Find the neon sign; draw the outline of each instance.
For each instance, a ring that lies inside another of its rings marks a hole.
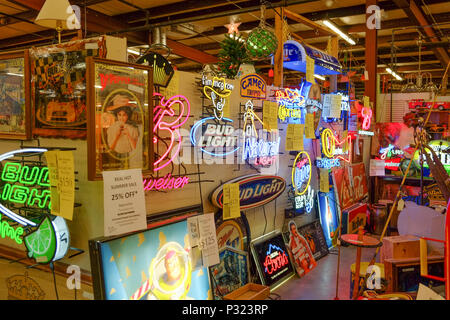
[[[336,144],[340,145],[348,143],[348,150],[351,150],[351,136],[347,134],[347,138],[342,141],[340,141],[336,138],[331,130],[327,128],[323,130],[321,135],[322,145],[322,151],[324,155],[328,158],[340,159],[349,163],[351,162],[351,152],[348,152],[349,155],[347,159],[340,155],[336,148]],[[341,152],[342,154],[345,152]],[[339,154],[336,156],[334,155]]]
[[[309,185],[310,187],[311,175],[311,160],[308,153],[305,151],[300,151],[297,155],[294,161],[291,177],[292,185],[294,189],[296,196],[300,196],[307,192]],[[307,157],[303,157],[304,154]]]
[[[158,178],[160,179],[152,178],[148,178],[143,180],[144,190],[147,191],[151,191],[152,189],[157,190],[165,190],[180,189],[184,187],[185,185],[189,183],[189,177],[185,176],[174,178],[176,177],[172,177],[170,173],[164,177]]]
[[[190,104],[188,99],[181,95],[175,95],[168,99],[158,93],[153,94],[160,98],[160,102],[154,109],[154,126],[153,130],[155,134],[161,132],[168,132],[170,135],[170,141],[165,151],[154,164],[154,172],[162,169],[171,163],[178,155],[181,147],[182,137],[178,129],[180,127],[185,124],[189,117],[190,113]],[[173,106],[177,104],[179,105],[179,112],[177,117],[176,112]],[[164,121],[163,120],[166,116],[172,118],[172,120]],[[172,152],[175,144],[177,142],[176,151]],[[156,144],[159,140],[155,137],[153,142]]]
[[[21,176],[22,172],[22,165],[19,172],[19,166],[10,166],[10,170],[13,170],[8,173],[2,172],[2,180],[4,176],[11,181],[18,181],[16,180],[27,182],[37,179],[43,183],[48,181],[48,167],[47,170],[47,176],[41,172],[45,172],[43,168],[37,174],[37,171],[32,169],[30,174],[34,174],[34,178],[30,178],[29,169],[23,170],[23,176]],[[18,188],[12,189],[14,188],[10,184],[9,191],[5,192],[4,189],[5,198],[19,199],[18,200],[26,198],[34,204],[36,200],[29,197],[30,193],[37,196],[37,200],[42,206],[42,200],[46,200],[41,197],[45,195],[43,191],[39,196],[38,192],[30,191],[27,186],[22,189]],[[30,226],[35,227],[37,224],[15,213],[0,203],[0,212],[14,221],[24,226]],[[16,150],[0,155],[0,161],[4,161],[13,157],[17,154],[38,153],[42,153],[47,151],[47,149],[37,148],[30,148],[26,149]],[[7,180],[4,188],[8,188],[5,186],[9,184]],[[25,193],[27,189],[29,193]],[[40,180],[39,177],[43,177]]]
[[[18,227],[14,229],[8,222],[4,220],[2,222],[2,216],[0,213],[0,236],[3,238],[7,237],[14,241],[18,244],[22,244],[22,240],[21,236],[23,235],[24,231],[22,227]]]
[[[217,120],[221,120],[223,117],[223,110],[225,106],[226,102],[226,98],[230,96],[234,86],[225,82],[225,78],[214,77],[213,80],[208,80],[204,75],[202,78],[202,85],[204,86],[203,91],[206,97],[212,101],[214,108],[214,115]]]
[[[350,111],[350,101],[349,96],[341,92],[337,92],[338,95],[341,95],[341,111]]]
[[[301,94],[301,89],[294,89],[286,88],[284,91],[278,90],[275,93],[276,100],[279,107],[278,112],[278,116],[281,121],[287,121],[291,123],[297,122],[301,119],[302,115],[302,110],[305,106],[305,98]]]
[[[270,275],[280,269],[287,265],[289,262],[289,260],[284,250],[283,250],[277,246],[270,244],[269,245],[269,249],[267,250],[265,259],[264,264],[265,269],[264,271]]]
[[[362,129],[365,130],[369,130],[371,123],[372,113],[373,115],[372,109],[367,107],[362,107],[361,111],[361,115],[363,119],[364,118],[362,125]]]
[[[49,172],[47,167],[33,167],[31,168],[16,162],[7,162],[2,171],[1,180],[6,183],[3,188],[1,196],[2,200],[20,204],[26,204],[29,206],[37,205],[39,208],[50,207],[50,190],[34,187],[30,187],[36,185],[43,187],[50,187],[49,178]],[[25,185],[16,185],[13,183],[19,183]]]
[[[442,140],[432,140],[434,141],[430,141],[428,145],[429,145],[439,158],[442,164],[448,173],[449,171],[450,173],[450,144],[448,141]],[[420,152],[418,149],[414,155],[413,159],[420,165],[419,161],[420,157]],[[429,167],[427,163],[426,158],[424,154],[422,154],[423,160],[423,166],[425,167]],[[425,148],[430,155],[431,156],[430,151]]]
[[[203,135],[200,135],[198,131],[205,122],[215,120],[214,116],[197,121],[192,128],[190,134],[190,138],[192,145],[200,147],[201,151],[213,156],[225,156],[235,152],[240,148],[237,146],[238,138],[235,133],[235,129],[231,124],[233,120],[226,118],[222,118],[223,124],[211,123],[206,123],[206,129]],[[196,136],[200,136],[198,140]]]
[[[263,78],[256,74],[249,74],[241,79],[240,84],[240,93],[241,97],[256,99],[266,99],[266,84]]]
[[[301,195],[297,196],[294,197],[295,203],[295,210],[304,209],[306,213],[310,213],[314,205],[314,191],[311,187],[310,184],[307,189],[307,192]]]
[[[259,139],[255,124],[255,117],[263,126],[263,122],[255,113],[253,109],[253,104],[250,100],[246,102],[244,117],[244,129],[243,133],[244,137],[244,144],[242,152],[242,158],[245,162],[248,159],[253,161],[255,165],[273,164],[279,152],[279,147],[281,139],[280,137],[276,138],[271,141],[267,141],[263,139]]]
[[[340,163],[339,159],[318,158],[317,160],[316,158],[316,165],[318,168],[329,169],[333,168],[334,167],[340,167]]]

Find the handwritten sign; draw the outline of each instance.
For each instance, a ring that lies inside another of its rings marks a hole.
[[[75,194],[74,160],[72,151],[49,151],[45,153],[49,170],[51,198],[51,213],[69,220],[73,219],[73,213]]]
[[[278,128],[278,106],[276,102],[266,101],[264,101],[263,110],[263,125],[264,129],[268,131],[277,130]]]
[[[307,81],[314,84],[315,82],[314,78],[314,74],[315,64],[314,59],[310,58],[311,57],[306,56],[306,81]]]
[[[329,170],[327,169],[320,169],[320,191],[326,193],[328,193],[330,188],[329,183]]]
[[[224,220],[236,218],[240,217],[240,202],[239,183],[231,183],[223,185],[223,218]]]
[[[299,151],[304,149],[303,142],[304,129],[304,125],[302,124],[288,124],[286,136],[286,144],[285,149],[288,151]]]
[[[315,139],[316,137],[315,133],[314,118],[314,114],[310,113],[306,113],[305,120],[305,138],[310,139]]]

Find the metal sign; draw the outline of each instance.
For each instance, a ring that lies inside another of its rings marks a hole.
[[[249,74],[241,79],[240,84],[240,93],[241,97],[249,98],[254,99],[266,99],[266,83],[263,78],[256,74]]]
[[[286,187],[286,182],[282,177],[276,176],[250,175],[237,178],[225,183],[239,183],[240,195],[240,209],[245,210],[262,206],[277,198],[282,194]],[[216,207],[223,208],[223,184],[211,194],[211,201]]]

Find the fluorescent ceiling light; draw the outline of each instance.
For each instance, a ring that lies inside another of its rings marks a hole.
[[[396,80],[401,81],[404,79],[401,77],[391,69],[390,68],[386,68],[386,71],[392,75]]]
[[[314,77],[315,77],[323,81],[327,80],[325,78],[325,77],[315,74],[314,73]]]
[[[130,49],[127,49],[127,52],[137,55],[140,55],[140,52]]]
[[[354,45],[357,43],[347,35],[344,33],[332,23],[328,20],[323,20],[323,23],[332,30],[336,33],[340,35],[340,37],[352,45]]]

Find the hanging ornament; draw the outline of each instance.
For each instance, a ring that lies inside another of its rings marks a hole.
[[[268,29],[265,24],[265,5],[261,5],[261,16],[260,25],[251,31],[248,36],[246,44],[246,47],[249,57],[255,60],[267,58],[273,54],[274,54],[277,49],[278,45],[278,41],[276,36],[274,32]]]

